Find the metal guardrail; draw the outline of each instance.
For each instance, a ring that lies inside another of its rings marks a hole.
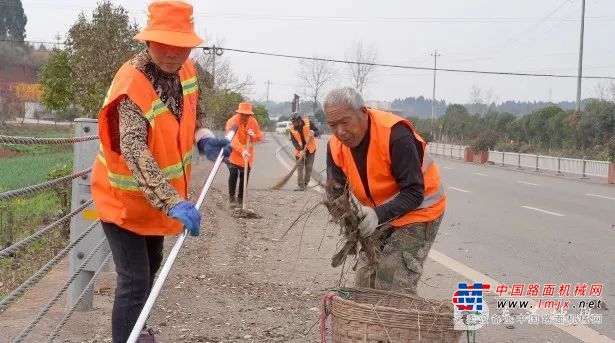
[[[559,175],[566,174],[580,175],[582,177],[602,177],[607,178],[610,163],[605,161],[601,161],[560,157],[522,153],[495,151],[490,150],[489,153],[488,161],[498,165],[507,166],[513,166],[519,169],[532,169],[536,171],[552,171]],[[464,152],[467,146],[460,145],[431,142],[428,145],[428,151],[433,155],[441,156],[451,158],[460,159],[464,159]]]
[[[526,168],[538,171],[552,171],[559,175],[564,174],[574,174],[583,177],[591,176],[598,177],[608,177],[609,162],[581,159],[577,159],[531,154],[496,151],[489,151],[489,157],[488,161],[497,164],[505,166],[515,166],[520,169]]]
[[[91,308],[91,300],[93,295],[92,286],[96,277],[109,261],[110,253],[108,245],[101,230],[94,229],[98,226],[97,214],[93,209],[90,190],[91,166],[98,149],[97,120],[78,118],[75,122],[76,137],[50,138],[0,136],[0,143],[19,144],[74,144],[74,161],[73,170],[80,170],[74,174],[27,187],[6,192],[0,194],[0,200],[4,200],[27,195],[55,186],[72,182],[71,212],[28,237],[0,251],[0,258],[6,258],[23,249],[30,244],[70,220],[70,243],[33,275],[6,296],[0,300],[0,314],[22,295],[28,291],[62,260],[68,255],[71,276],[50,302],[38,312],[28,326],[13,341],[22,342],[47,313],[61,298],[64,292],[71,291],[67,297],[70,312],[54,331],[55,336],[74,311]]]
[[[440,156],[452,158],[457,159],[464,159],[464,153],[467,146],[460,145],[440,143],[430,142],[427,146],[430,154]]]

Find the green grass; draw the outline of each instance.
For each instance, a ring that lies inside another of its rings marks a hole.
[[[0,159],[0,175],[3,175],[0,179],[0,191],[5,191],[32,185],[45,181],[47,174],[52,170],[65,164],[72,165],[73,153],[69,151],[42,155],[30,155]]]

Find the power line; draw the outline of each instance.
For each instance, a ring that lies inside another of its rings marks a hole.
[[[532,25],[513,36],[509,38],[497,45],[501,47],[496,54],[496,57],[500,55],[504,52],[508,50],[513,46],[517,45],[521,41],[531,36],[527,35],[538,29],[542,25],[548,21],[553,15],[559,11],[566,5],[573,0],[564,0],[554,9],[541,18]],[[564,17],[563,21],[569,19],[566,17]],[[555,25],[556,27],[559,23]]]
[[[248,20],[270,20],[293,21],[322,21],[345,22],[372,22],[376,21],[395,22],[441,23],[516,23],[541,21],[555,21],[562,18],[555,17],[551,17],[552,14],[545,18],[527,17],[371,17],[349,16],[325,16],[291,15],[257,14],[229,13],[206,13],[197,11],[194,16],[213,19]],[[609,16],[595,16],[590,18],[597,21],[614,21],[615,17]],[[565,21],[578,22],[578,19],[570,18],[563,18]]]
[[[4,39],[0,39],[0,42],[16,43],[20,43],[25,44],[25,43],[32,44],[42,44],[61,45],[66,45],[66,43],[62,42],[41,41],[27,40],[22,40],[24,41],[18,40]]]
[[[231,48],[215,47],[218,49],[235,52],[258,55],[287,58],[301,60],[310,60],[349,64],[358,64],[371,65],[379,67],[416,70],[434,71],[434,67],[426,67],[406,65],[375,63],[367,63],[355,61],[323,58],[283,54],[257,51]],[[577,75],[567,75],[544,73],[511,72],[476,70],[470,69],[442,68],[436,68],[435,71],[476,74],[493,75],[518,76],[539,77],[566,78],[577,78]],[[30,41],[26,40],[22,41],[4,39],[0,39],[0,42],[11,42],[26,43],[62,45],[66,45],[66,43],[62,43],[46,41]],[[592,79],[615,80],[615,76],[583,76],[582,79]],[[195,48],[208,49],[212,47],[199,46]]]
[[[391,64],[373,63],[366,63],[354,61],[334,59],[322,58],[283,54],[256,51],[231,48],[221,48],[228,51],[259,55],[304,60],[312,60],[348,64],[361,64],[392,68],[418,70],[434,71],[434,67],[427,67],[404,65]],[[466,69],[442,68],[436,68],[437,71],[462,73],[496,75],[517,76],[542,77],[563,78],[577,78],[577,75],[566,75],[543,73],[504,72]],[[594,79],[615,80],[615,76],[583,76],[584,79]]]

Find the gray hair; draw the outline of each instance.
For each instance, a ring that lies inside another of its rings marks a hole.
[[[345,107],[357,112],[361,111],[365,106],[364,100],[359,92],[355,89],[351,87],[344,87],[331,90],[326,96],[324,100],[323,106],[324,108],[331,107]]]

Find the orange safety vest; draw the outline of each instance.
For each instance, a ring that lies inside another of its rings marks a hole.
[[[254,161],[254,147],[253,143],[262,140],[263,136],[257,120],[252,115],[248,120],[246,124],[242,124],[240,120],[240,115],[236,114],[227,121],[226,128],[227,134],[234,125],[237,125],[237,130],[232,142],[231,140],[232,151],[229,157],[229,162],[240,167],[245,167],[244,160],[242,153],[245,149],[247,145],[247,140],[249,137],[247,133],[248,129],[252,129],[256,135],[251,141],[251,146],[249,151],[250,155],[249,160],[249,167],[252,168]]]
[[[342,170],[348,179],[349,189],[364,206],[377,207],[394,198],[400,190],[391,170],[391,158],[389,149],[391,129],[397,123],[402,122],[412,130],[415,138],[421,143],[424,153],[421,167],[424,180],[424,200],[417,208],[391,222],[394,227],[400,227],[408,224],[433,221],[444,213],[446,203],[446,199],[438,170],[426,147],[426,142],[415,130],[411,123],[400,117],[390,113],[372,109],[368,109],[370,120],[370,139],[367,156],[367,177],[371,199],[367,195],[358,170],[353,158],[350,148],[342,144],[340,140],[333,136],[329,141],[329,146],[334,163]]]
[[[126,164],[123,157],[119,151],[113,151],[111,142],[120,138],[111,136],[109,121],[113,116],[117,116],[117,103],[122,97],[126,96],[136,103],[149,123],[147,144],[150,151],[164,175],[182,198],[186,199],[188,194],[196,119],[196,106],[198,99],[198,84],[194,64],[189,59],[179,71],[183,95],[183,113],[180,121],[170,112],[161,100],[147,77],[127,62],[117,72],[110,87],[99,115],[99,135],[101,144],[98,156],[94,163],[91,188],[95,206],[101,221],[113,223],[132,232],[142,235],[170,235],[180,233],[183,226],[181,222],[168,216],[150,204]]]
[[[295,125],[291,123],[290,132],[303,150],[303,145],[299,131],[295,129]],[[310,135],[311,128],[309,119],[303,119],[304,123],[303,130],[303,135],[307,142]],[[316,139],[313,137],[307,145],[307,152],[311,153],[311,154],[315,153],[317,145],[316,144]],[[295,149],[294,153],[296,157],[300,157],[300,150]]]

